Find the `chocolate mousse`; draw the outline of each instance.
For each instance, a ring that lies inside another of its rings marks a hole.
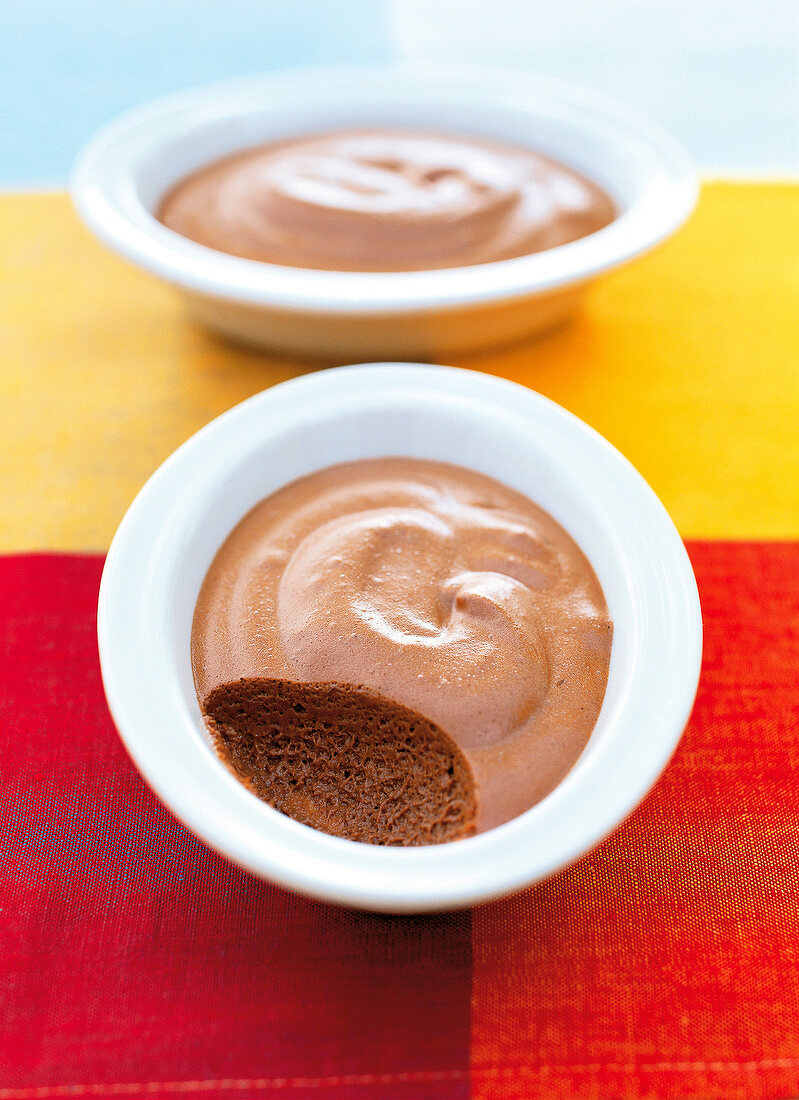
[[[177,184],[164,199],[156,215],[165,226],[204,246],[242,258],[299,268],[368,272],[428,270],[481,264],[531,254],[582,238],[608,225],[616,216],[615,204],[600,187],[571,168],[523,146],[476,137],[377,128],[339,131],[274,141],[206,165]]]
[[[537,803],[563,779],[584,748],[601,708],[608,677],[612,629],[600,583],[582,551],[553,518],[523,495],[471,469],[427,460],[383,457],[328,467],[286,486],[257,504],[231,532],[213,561],[200,590],[192,630],[192,661],[198,697],[220,757],[247,786],[278,809],[325,832],[373,843],[420,844],[455,839],[505,823]]]

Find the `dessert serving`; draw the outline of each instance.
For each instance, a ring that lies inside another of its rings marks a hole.
[[[209,248],[248,259],[301,268],[352,271],[410,271],[475,265],[534,253],[582,238],[609,224],[615,216],[614,203],[601,188],[567,166],[522,146],[472,137],[380,128],[364,130],[345,130],[270,142],[208,164],[175,185],[162,201],[156,215],[167,227]]]
[[[257,504],[234,528],[216,555],[201,587],[192,628],[192,663],[197,696],[218,753],[235,775],[259,796],[298,821],[335,835],[377,844],[416,845],[456,839],[492,829],[532,807],[557,786],[579,757],[598,717],[608,678],[612,629],[602,589],[585,555],[558,523],[532,501],[492,479],[460,466],[420,459],[381,458],[334,465],[293,482]]]
[[[207,845],[261,878],[318,899],[384,912],[419,913],[475,905],[544,879],[590,850],[624,819],[651,788],[673,752],[692,709],[701,663],[701,612],[693,573],[682,540],[651,488],[615,448],[580,420],[533,390],[472,370],[405,363],[369,364],[311,372],[267,389],[224,413],[183,444],[143,487],[121,524],[104,565],[97,616],[100,664],[111,715],[136,767],[169,810]],[[360,676],[368,636],[376,642],[375,674],[395,645],[391,673],[406,652],[473,656],[472,673],[447,692],[453,659],[432,670],[446,708],[425,714],[425,699],[389,695],[392,684]],[[334,593],[345,594],[359,570],[370,580],[363,596],[333,622],[327,647],[355,667],[324,667],[321,631],[300,588],[305,573],[329,585],[340,557]],[[527,698],[544,689],[537,712],[508,729],[507,715],[525,706],[521,691],[505,692],[504,722],[493,671],[518,669],[544,650],[549,666]],[[393,539],[374,539],[371,558],[354,515],[384,509],[412,509],[416,521],[392,551]],[[306,753],[315,727],[341,734],[318,769],[311,754],[292,759],[276,745],[285,769],[262,769],[272,728]],[[483,701],[494,722],[482,746],[472,725],[467,745],[455,722],[460,691],[468,692],[464,719]],[[223,765],[217,747],[235,710],[267,734],[266,743],[239,737]],[[340,763],[358,707],[364,739],[351,763],[369,762],[365,774]],[[355,843],[323,830],[353,823],[356,804],[363,829],[385,843]],[[465,573],[479,574],[484,584],[464,587],[459,617],[449,582]],[[504,623],[502,655],[475,613],[490,590],[481,621]],[[533,535],[517,545],[495,537],[496,519]],[[536,783],[552,748],[562,756],[550,773],[551,792],[524,811],[548,786]],[[351,553],[339,551],[335,520],[354,528]],[[563,747],[586,711],[596,711],[573,739],[571,768]],[[488,814],[503,802],[503,782],[519,801],[504,800],[506,824]],[[502,576],[520,601],[497,604]],[[454,843],[421,843],[466,831],[479,833]],[[551,718],[536,752],[535,719]],[[286,813],[268,804],[280,782]],[[263,703],[278,711],[279,722],[263,723]],[[283,632],[307,671],[295,671]],[[535,644],[534,613],[540,617],[544,647]],[[304,802],[302,769],[315,781]],[[396,801],[397,815],[378,796],[382,789]],[[346,791],[339,803],[319,799],[332,791]],[[399,497],[375,492],[388,479]],[[612,630],[612,642],[606,686],[603,675]]]
[[[398,360],[445,361],[452,355],[515,341],[546,330],[571,316],[590,281],[648,251],[682,224],[696,201],[697,175],[682,151],[653,124],[593,93],[525,73],[457,67],[356,66],[344,68],[274,72],[186,90],[144,105],[105,125],[83,150],[73,171],[72,194],[82,219],[105,244],[182,293],[190,317],[217,333],[276,352],[341,361]]]

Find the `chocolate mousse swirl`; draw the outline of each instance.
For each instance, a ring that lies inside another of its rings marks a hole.
[[[525,255],[579,239],[607,225],[616,216],[612,201],[597,185],[565,166],[523,147],[476,138],[388,130],[346,131],[274,142],[209,164],[182,181],[165,197],[157,215],[166,226],[206,247],[249,259],[302,268],[360,271],[409,271],[473,265]]]
[[[453,739],[471,767],[479,794],[478,832],[503,823],[535,804],[561,781],[581,752],[598,717],[607,681],[612,631],[600,585],[584,554],[554,519],[526,498],[485,476],[459,467],[423,460],[388,458],[338,465],[301,479],[262,501],[234,529],[213,561],[197,602],[192,639],[194,678],[201,701],[221,685],[260,677],[305,684],[351,684],[410,709]]]

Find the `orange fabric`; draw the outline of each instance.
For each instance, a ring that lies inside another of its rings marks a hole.
[[[595,284],[576,323],[530,347],[481,357],[474,366],[538,389],[595,427],[628,457],[661,497],[682,535],[697,538],[793,538],[799,534],[799,270],[799,184],[706,183],[696,212],[675,237],[652,253]]]
[[[706,635],[702,681],[691,723],[669,768],[647,800],[613,836],[569,870],[515,897],[480,908],[473,913],[472,1094],[475,1100],[576,1100],[648,1097],[782,1098],[799,1095],[799,662],[799,544],[699,543],[689,545],[703,603]]]

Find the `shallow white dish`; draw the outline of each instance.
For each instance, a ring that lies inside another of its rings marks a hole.
[[[305,70],[268,74],[189,90],[147,104],[124,115],[100,130],[81,154],[73,172],[72,193],[78,212],[99,238],[133,262],[182,289],[194,317],[225,335],[279,350],[311,356],[364,357],[428,357],[506,342],[555,324],[573,310],[582,288],[594,277],[648,250],[678,227],[692,210],[697,194],[696,172],[679,146],[645,118],[596,94],[553,81],[505,71],[438,67],[393,67]],[[619,217],[604,229],[578,241],[526,257],[477,266],[434,271],[370,274],[303,270],[245,260],[205,248],[163,227],[152,215],[166,191],[188,173],[217,158],[272,139],[341,126],[401,126],[499,138],[529,146],[568,164],[604,186],[619,207]]]
[[[515,384],[469,371],[409,364],[385,364],[327,370],[284,383],[244,402],[208,425],[171,456],[143,488],[124,519],[110,549],[101,584],[98,625],[102,673],[111,712],[131,756],[156,793],[185,824],[212,847],[256,874],[312,896],[375,910],[407,912],[453,908],[500,896],[554,873],[599,842],[635,807],[665,766],[686,724],[697,687],[701,654],[701,616],[695,580],[683,545],[663,506],[630,464],[593,430],[549,400]],[[190,659],[190,630],[199,587],[215,552],[234,525],[258,501],[282,485],[329,464],[366,457],[404,455],[459,463],[485,473],[528,495],[555,516],[587,554],[601,582],[615,627],[608,688],[598,723],[583,754],[565,780],[541,803],[511,822],[479,836],[445,845],[410,849],[375,847],[328,836],[281,815],[249,792],[227,771],[210,746],[194,691]]]

